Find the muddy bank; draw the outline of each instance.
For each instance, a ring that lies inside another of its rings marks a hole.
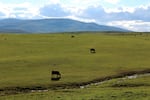
[[[150,74],[150,69],[146,69],[146,70],[137,71],[123,72],[115,75],[104,77],[97,79],[92,80],[87,82],[75,83],[65,84],[61,84],[51,85],[47,87],[43,86],[27,87],[11,87],[0,89],[0,96],[9,95],[23,93],[38,92],[45,92],[49,90],[67,89],[80,88],[84,88],[91,85],[96,85],[101,84],[101,83],[112,79],[123,78],[127,77],[130,78],[134,78],[138,76],[136,75],[141,75]]]

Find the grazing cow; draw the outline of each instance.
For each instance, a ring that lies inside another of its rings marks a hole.
[[[61,76],[60,72],[58,71],[52,71],[51,73],[52,75],[51,80],[56,81],[60,80]]]
[[[72,35],[71,38],[74,38],[76,36]]]
[[[93,48],[91,48],[90,51],[90,53],[96,53],[96,50]]]

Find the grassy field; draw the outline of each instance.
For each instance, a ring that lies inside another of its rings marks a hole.
[[[150,98],[150,78],[149,76],[146,76],[142,77],[134,79],[126,79],[128,80],[120,79],[114,79],[104,83],[100,85],[95,86],[91,86],[87,88],[81,89],[66,89],[56,90],[45,92],[40,92],[24,94],[13,95],[5,96],[0,97],[0,100],[149,100]]]
[[[89,81],[94,79],[106,77],[107,76],[116,75],[123,72],[136,71],[150,69],[150,38],[148,34],[109,34],[95,33],[71,34],[67,33],[69,34],[0,34],[0,89],[20,87],[37,87],[35,86],[47,87],[56,84],[64,84],[77,83]],[[51,70],[56,70],[60,71],[62,75],[62,79],[60,81],[54,82],[50,80],[51,76]],[[96,48],[96,53],[92,55],[89,51],[90,48]],[[73,38],[71,38],[71,35],[76,36]]]

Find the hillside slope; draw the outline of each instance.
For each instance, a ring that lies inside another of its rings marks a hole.
[[[64,32],[71,32],[88,31],[112,31],[127,32],[128,30],[123,29],[115,27],[102,25],[99,25],[95,23],[87,23],[73,20],[69,19],[47,19],[31,20],[27,20],[11,19],[2,19],[4,20],[0,20],[0,32],[19,33],[47,33]]]

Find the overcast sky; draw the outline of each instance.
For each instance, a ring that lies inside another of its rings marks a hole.
[[[150,31],[150,0],[0,0],[0,19],[9,18],[30,19],[52,18],[69,18],[82,21],[89,22],[95,22],[99,24],[115,26],[135,31]]]

